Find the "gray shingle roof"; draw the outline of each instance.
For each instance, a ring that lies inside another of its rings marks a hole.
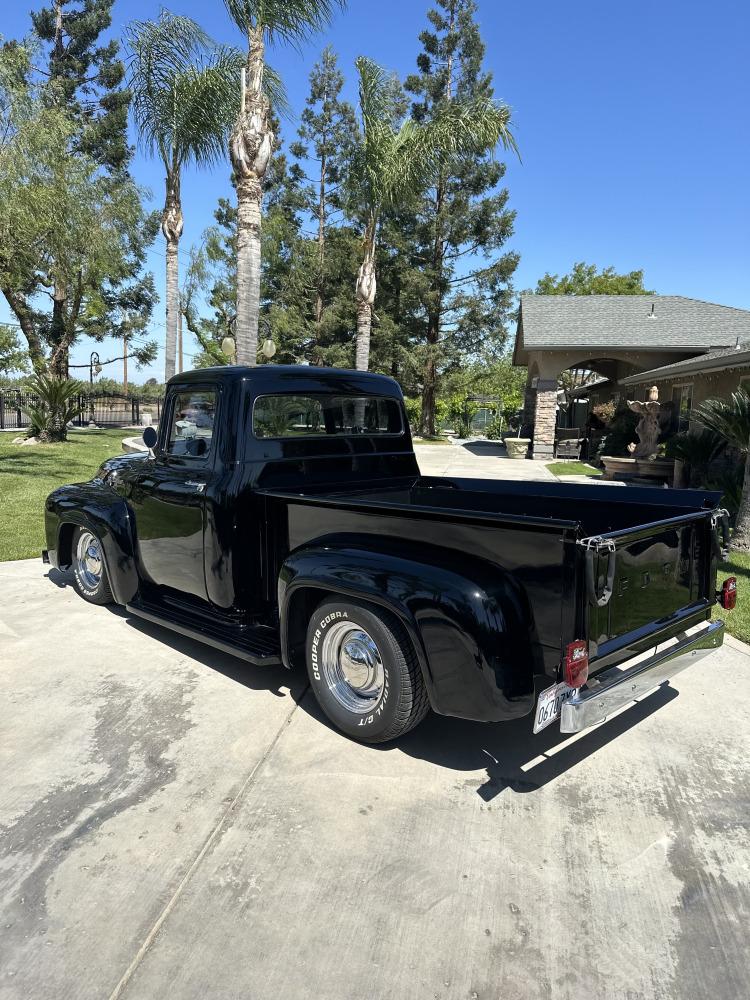
[[[747,343],[738,348],[732,347],[714,351],[625,378],[618,382],[622,385],[630,385],[651,382],[697,372],[724,370],[728,368],[739,368],[750,367],[750,347]]]
[[[566,296],[528,294],[521,296],[521,308],[515,351],[521,350],[520,335],[522,331],[524,350],[543,349],[612,347],[646,349],[704,350],[733,346],[737,339],[750,341],[750,311],[680,296],[658,295],[616,295]],[[655,318],[650,318],[653,304]]]

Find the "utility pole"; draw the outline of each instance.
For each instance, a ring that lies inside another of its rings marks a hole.
[[[124,394],[127,395],[128,391],[128,341],[126,335],[123,339],[123,378]]]

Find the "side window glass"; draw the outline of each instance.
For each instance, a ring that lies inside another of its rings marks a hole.
[[[179,393],[175,397],[171,415],[171,420],[166,450],[168,454],[181,457],[201,457],[207,455],[211,446],[216,409],[216,392],[212,390],[192,390]]]

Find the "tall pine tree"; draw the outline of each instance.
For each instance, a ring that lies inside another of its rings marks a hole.
[[[132,153],[127,141],[127,118],[130,96],[123,84],[125,69],[119,54],[119,45],[116,38],[102,44],[99,37],[110,27],[113,0],[53,0],[52,4],[30,14],[39,39],[48,46],[48,97],[79,124],[76,146],[109,172],[127,169]]]
[[[340,98],[344,79],[338,67],[336,54],[331,46],[327,46],[310,74],[310,91],[301,115],[301,123],[298,131],[299,141],[290,146],[290,152],[299,160],[311,164],[310,173],[304,173],[304,208],[316,222],[313,317],[315,326],[315,342],[312,352],[312,361],[321,363],[324,353],[324,312],[335,294],[332,285],[333,272],[339,269],[335,259],[329,262],[327,251],[328,234],[333,219],[341,210],[340,186],[347,160],[350,155],[356,124],[353,106]]]
[[[439,170],[420,208],[417,230],[418,252],[424,263],[422,302],[424,312],[422,360],[422,399],[421,432],[435,435],[435,405],[439,375],[467,360],[497,356],[508,337],[506,325],[512,298],[511,280],[518,262],[518,254],[502,250],[513,231],[514,212],[508,209],[508,191],[499,186],[505,172],[505,165],[489,153],[448,160]],[[419,35],[423,48],[417,60],[418,72],[405,80],[406,90],[415,96],[411,114],[418,123],[431,120],[448,102],[493,98],[492,75],[483,69],[484,47],[476,20],[476,0],[436,0],[436,7],[428,12],[429,28]]]

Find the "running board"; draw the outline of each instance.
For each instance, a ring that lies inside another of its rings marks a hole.
[[[271,666],[281,664],[281,658],[278,638],[274,630],[266,626],[240,626],[233,623],[217,623],[199,619],[195,616],[172,607],[166,609],[160,604],[139,600],[126,604],[126,610],[134,615],[177,632],[189,638],[213,647],[256,665]]]

